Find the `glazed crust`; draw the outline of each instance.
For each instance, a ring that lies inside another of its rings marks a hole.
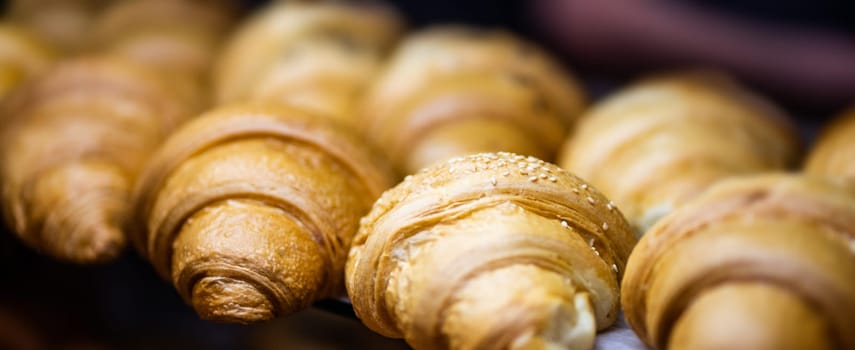
[[[781,111],[724,76],[709,72],[689,71],[650,77],[606,99],[584,115],[577,128],[564,146],[559,164],[593,183],[614,199],[641,234],[662,216],[693,197],[718,180],[737,175],[763,172],[792,166],[798,155],[799,144],[796,133]]]
[[[806,162],[805,169],[807,173],[835,178],[842,178],[855,179],[855,106],[842,114],[828,125],[818,139]]]
[[[412,173],[435,162],[470,153],[498,151],[511,151],[551,160],[569,127],[583,108],[585,97],[572,76],[539,49],[506,32],[456,27],[437,27],[413,34],[402,44],[367,96],[363,107],[364,133],[381,145],[401,172]]]
[[[131,184],[150,153],[166,135],[190,113],[173,97],[178,94],[167,84],[149,72],[121,61],[103,58],[80,58],[58,64],[43,76],[9,97],[3,107],[4,125],[0,158],[0,170],[5,217],[11,228],[28,244],[58,258],[79,262],[103,261],[114,257],[125,243],[125,237],[121,230],[129,215],[128,200]]]
[[[855,255],[852,250],[855,237],[855,190],[840,183],[817,178],[772,174],[722,181],[656,224],[641,240],[630,258],[622,285],[622,304],[627,320],[644,342],[653,348],[664,349],[668,343],[703,349],[712,348],[755,349],[790,348],[798,344],[808,344],[807,348],[852,348],[855,344],[851,330],[855,325]],[[793,314],[801,316],[796,320],[784,318]],[[714,336],[729,332],[728,338]]]
[[[500,153],[476,155],[453,159],[426,169],[386,192],[362,221],[350,253],[346,273],[348,293],[358,316],[371,329],[389,337],[403,337],[416,349],[500,349],[551,344],[591,347],[595,330],[607,328],[617,317],[618,280],[635,239],[629,226],[618,210],[600,193],[569,173],[535,158]]]
[[[402,31],[402,23],[395,13],[385,7],[336,3],[281,3],[272,4],[245,22],[226,45],[215,69],[215,85],[219,103],[249,100],[289,103],[341,121],[355,122],[354,105],[368,83],[375,75],[387,52]]]
[[[301,310],[318,298],[340,295],[343,288],[341,278],[347,251],[361,217],[373,201],[392,181],[387,166],[350,131],[323,118],[286,106],[241,105],[220,108],[195,119],[172,135],[156,154],[139,182],[135,194],[139,226],[134,235],[136,246],[164,278],[171,279],[182,296],[205,319],[249,323]]]

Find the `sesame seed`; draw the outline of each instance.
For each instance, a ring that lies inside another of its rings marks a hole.
[[[539,177],[541,179],[547,179],[547,175],[545,174],[540,174]]]
[[[595,200],[590,196],[588,196],[587,199],[588,202],[592,204],[596,203],[595,202]]]
[[[609,209],[610,211],[614,209],[615,207],[615,205],[613,201],[609,201],[607,204],[608,211]]]
[[[594,251],[595,255],[600,256],[600,254],[595,248]]]
[[[570,227],[569,226],[569,224],[564,220],[562,220],[561,223],[562,226],[566,228]]]
[[[579,193],[579,190],[575,188],[573,188],[572,191],[577,194]]]
[[[532,176],[527,179],[531,182],[535,182],[537,181],[537,177],[536,176]]]
[[[449,174],[453,174],[454,173],[456,169],[454,167],[450,167],[449,170]]]
[[[609,227],[607,223],[605,221],[602,225],[603,230],[606,231],[607,231]]]
[[[508,171],[506,171],[501,174],[506,177],[510,175],[510,172]]]
[[[523,170],[521,170],[520,173],[522,175],[528,175],[528,172],[527,172]]]
[[[594,238],[590,238],[588,242],[589,245],[592,249],[594,246]]]
[[[583,183],[581,186],[582,189],[585,190],[588,188],[588,185]]]
[[[497,185],[497,181],[495,177],[492,177],[491,179],[491,183],[494,187],[495,186]]]
[[[557,177],[553,176],[551,176],[550,178],[549,176],[549,181],[553,182],[557,182]]]
[[[618,272],[618,266],[617,268],[616,264],[612,264],[612,269],[616,272]]]

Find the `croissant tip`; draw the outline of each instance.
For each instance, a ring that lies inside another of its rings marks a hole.
[[[193,286],[192,295],[192,304],[198,315],[203,319],[211,321],[248,324],[271,319],[275,317],[274,307],[268,298],[251,283],[235,278],[216,276],[208,276],[201,279]]]
[[[125,237],[123,232],[119,228],[107,224],[96,226],[87,231],[89,238],[79,246],[70,252],[68,258],[73,261],[81,263],[93,264],[109,262],[117,258],[121,253],[125,245]]]

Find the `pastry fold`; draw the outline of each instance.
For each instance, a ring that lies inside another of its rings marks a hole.
[[[409,174],[433,163],[472,153],[505,151],[551,160],[563,140],[566,132],[583,108],[585,97],[571,74],[560,67],[548,54],[509,33],[495,30],[484,30],[461,27],[435,27],[412,35],[400,45],[387,67],[374,84],[363,103],[362,124],[366,137],[382,147],[399,171]]]
[[[0,176],[4,215],[9,226],[27,244],[57,258],[78,262],[96,262],[114,258],[125,244],[125,238],[122,230],[130,214],[129,196],[133,182],[149,155],[166,135],[191,113],[178,97],[182,94],[156,75],[135,65],[116,59],[88,57],[63,61],[4,101],[2,114],[4,127],[0,136]]]
[[[216,65],[214,81],[218,103],[225,103],[250,100],[291,104],[337,120],[358,123],[353,112],[356,103],[384,60],[386,54],[402,31],[403,23],[394,12],[383,6],[366,4],[281,2],[269,5],[243,23],[226,45]]]
[[[357,315],[369,328],[389,337],[403,338],[416,349],[518,349],[547,347],[585,349],[592,348],[596,331],[609,327],[618,316],[618,285],[625,261],[635,241],[629,224],[607,198],[578,178],[556,166],[534,158],[504,153],[485,153],[458,158],[427,168],[385,193],[363,220],[351,250],[346,272],[347,289]]]
[[[343,269],[348,250],[360,218],[392,180],[381,160],[351,131],[329,120],[286,106],[240,105],[219,108],[191,121],[171,136],[155,155],[138,183],[135,197],[137,218],[134,239],[137,247],[163,277],[173,282],[180,295],[205,319],[231,322],[250,323],[301,310],[317,299],[343,295]]]
[[[725,76],[710,72],[690,71],[650,77],[612,95],[585,113],[576,129],[564,146],[559,164],[595,185],[615,201],[641,234],[663,216],[719,180],[738,175],[758,173],[792,166],[799,154],[799,141],[793,128],[779,109],[743,88]]]
[[[722,181],[656,224],[641,240],[630,257],[622,284],[622,305],[627,321],[646,344],[656,349],[847,349],[855,347],[855,253],[855,191],[839,182],[805,176],[770,174]]]

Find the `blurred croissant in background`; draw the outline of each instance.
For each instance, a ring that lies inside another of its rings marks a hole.
[[[168,83],[149,71],[121,60],[90,57],[64,61],[6,100],[3,110],[3,132],[0,141],[0,174],[4,215],[11,229],[29,245],[57,258],[78,262],[95,262],[111,259],[119,253],[125,242],[123,228],[130,214],[129,196],[132,184],[148,155],[168,133],[190,113],[180,102],[181,92],[173,89]]]
[[[458,27],[438,27],[411,35],[397,50],[387,67],[375,83],[363,104],[362,123],[364,134],[382,148],[401,173],[413,173],[425,166],[457,156],[480,152],[507,151],[551,160],[567,132],[584,105],[585,98],[572,75],[565,71],[543,51],[509,33]]]
[[[641,234],[660,218],[717,181],[733,176],[787,168],[796,162],[800,143],[794,129],[783,112],[768,102],[746,90],[727,77],[708,72],[682,72],[651,77],[615,93],[586,112],[565,145],[560,158],[560,165],[588,180],[613,199]]]
[[[170,79],[173,86],[186,90],[190,99],[186,103],[196,105],[200,108],[209,104],[210,68],[219,51],[221,42],[236,20],[239,8],[234,1],[224,0],[207,1],[185,0],[123,0],[107,6],[94,25],[94,32],[91,45],[93,50],[129,61],[156,71],[166,79]]]
[[[386,54],[402,31],[403,23],[393,11],[380,5],[321,2],[314,3],[282,2],[268,5],[246,21],[229,41],[216,65],[214,81],[218,103],[250,100],[285,103],[303,108],[327,117],[351,123],[357,123],[353,109],[368,83],[373,79]]]
[[[104,7],[112,1],[106,0],[10,0],[6,15],[7,20],[33,31],[40,39],[45,41],[52,47],[65,54],[73,54],[88,50],[94,24]]]
[[[815,144],[806,161],[805,170],[808,173],[835,178],[846,178],[855,183],[855,107],[852,107],[827,125]]]

